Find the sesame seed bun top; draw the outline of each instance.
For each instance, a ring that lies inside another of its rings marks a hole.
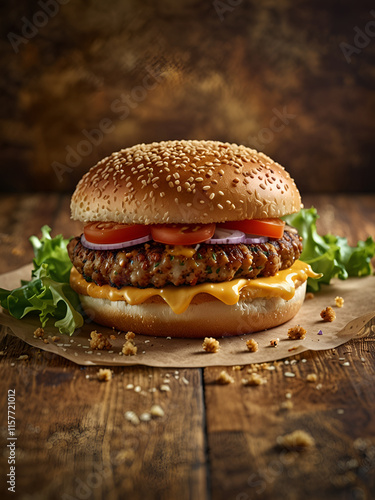
[[[262,153],[243,146],[215,141],[198,141],[182,140],[138,145],[119,151],[100,161],[85,174],[78,184],[71,201],[72,218],[83,222],[94,221],[113,221],[121,223],[138,223],[142,224],[173,223],[221,222],[231,220],[277,217],[296,212],[301,208],[301,198],[294,182],[284,168]]]

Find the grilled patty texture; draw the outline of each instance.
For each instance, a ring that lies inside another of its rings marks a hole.
[[[161,288],[167,285],[194,285],[204,282],[222,282],[240,278],[250,279],[275,275],[279,271],[288,268],[298,259],[302,251],[302,238],[294,231],[285,230],[282,239],[269,239],[267,243],[255,244],[228,244],[224,245],[204,244],[188,247],[175,247],[154,242],[150,242],[119,250],[92,250],[85,247],[81,242],[81,238],[77,237],[71,240],[68,245],[68,253],[73,264],[86,281],[95,283],[100,286],[107,284],[118,289],[128,285],[140,288],[152,287]]]

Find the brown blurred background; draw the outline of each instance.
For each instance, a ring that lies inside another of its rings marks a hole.
[[[371,1],[239,0],[111,0],[59,0],[19,1],[2,0],[0,9],[2,34],[0,42],[1,70],[0,142],[1,191],[72,190],[83,173],[100,159],[115,150],[138,143],[181,138],[214,139],[245,144],[262,150],[288,168],[303,193],[326,192],[374,192],[375,178],[373,163],[375,144],[375,8]]]

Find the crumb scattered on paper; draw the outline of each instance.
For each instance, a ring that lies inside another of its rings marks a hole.
[[[296,325],[296,326],[289,328],[287,334],[289,339],[297,340],[305,338],[306,334],[307,333],[305,329],[299,325]]]
[[[97,332],[96,330],[95,330],[91,332],[90,337],[91,337],[90,344],[90,348],[96,350],[109,350],[113,347],[107,336]]]
[[[257,352],[259,348],[258,342],[255,341],[255,339],[250,339],[246,341],[246,345],[249,351],[252,352]]]
[[[122,353],[126,356],[132,356],[137,354],[137,348],[132,340],[128,340],[123,344],[122,349]]]
[[[344,300],[343,297],[337,296],[336,296],[335,300],[335,304],[338,308],[342,308],[344,304]]]
[[[326,308],[321,311],[320,315],[324,322],[331,322],[335,320],[336,316],[335,311],[329,306],[326,307]]]
[[[203,342],[202,347],[205,352],[212,353],[216,353],[218,352],[220,348],[220,344],[218,340],[214,338],[210,337],[206,337]]]

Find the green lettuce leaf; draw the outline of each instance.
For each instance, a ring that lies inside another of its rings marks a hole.
[[[46,326],[47,322],[52,318],[56,319],[54,326],[58,328],[60,333],[72,335],[76,329],[82,326],[84,322],[78,296],[71,288],[69,284],[69,277],[72,264],[69,258],[66,247],[69,240],[65,239],[61,235],[51,238],[50,233],[51,229],[46,225],[42,229],[42,236],[40,240],[35,236],[29,238],[34,250],[35,257],[33,261],[32,279],[28,281],[22,280],[20,287],[10,291],[0,288],[0,303],[3,308],[8,310],[11,315],[20,320],[29,313],[38,313],[42,327]]]
[[[335,277],[342,279],[346,279],[350,276],[364,276],[372,274],[371,260],[375,253],[375,243],[372,237],[368,237],[365,241],[359,241],[356,247],[351,247],[348,243],[346,238],[329,234],[322,236],[317,233],[316,222],[319,216],[316,209],[313,207],[309,209],[303,209],[296,214],[290,215],[283,218],[288,224],[296,228],[303,239],[303,251],[301,255],[301,260],[311,265],[312,269],[317,273],[321,273],[324,275],[318,280],[308,278],[308,290],[315,292],[319,290],[321,283],[329,284],[331,279]]]

